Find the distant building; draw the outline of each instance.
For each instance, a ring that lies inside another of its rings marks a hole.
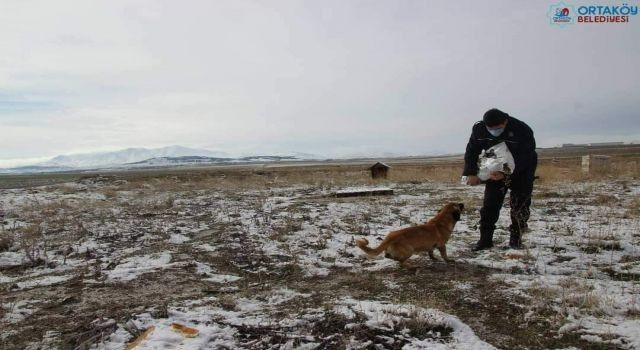
[[[624,142],[602,142],[598,143],[591,143],[590,145],[591,147],[598,146],[617,146],[624,145]]]
[[[578,144],[569,143],[565,144],[562,144],[562,148],[580,147],[586,147],[590,145],[588,144]]]
[[[388,171],[392,167],[382,162],[378,162],[369,168],[370,172],[371,170],[371,175],[372,179],[379,179],[383,178],[386,179],[388,175]]]

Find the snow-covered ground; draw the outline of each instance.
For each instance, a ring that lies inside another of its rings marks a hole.
[[[3,348],[67,348],[122,349],[138,338],[137,349],[181,348],[186,349],[246,348],[301,349],[329,348],[450,349],[611,347],[640,349],[640,218],[638,181],[542,184],[536,187],[525,250],[503,249],[508,239],[508,206],[503,209],[495,238],[496,248],[476,254],[469,249],[475,243],[483,188],[441,183],[385,184],[395,192],[392,196],[335,198],[330,195],[347,188],[300,186],[245,190],[231,188],[211,189],[175,179],[152,179],[136,183],[107,179],[27,189],[0,190],[0,211],[4,213],[0,245],[0,287],[2,291],[0,341]],[[404,271],[393,260],[366,258],[354,245],[354,239],[365,235],[373,245],[390,230],[427,221],[447,202],[465,202],[466,210],[447,247],[455,263],[434,262],[423,256],[412,257],[417,272]],[[174,322],[198,330],[196,337],[186,337],[172,328]]]

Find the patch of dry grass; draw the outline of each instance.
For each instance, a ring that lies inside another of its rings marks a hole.
[[[640,217],[640,198],[636,196],[636,197],[631,200],[626,206],[625,211],[625,215],[630,218],[636,217]]]
[[[0,234],[0,252],[4,252],[9,250],[13,244],[14,242],[14,237],[8,232],[3,230]]]
[[[560,297],[561,305],[564,309],[569,308],[577,308],[581,311],[593,314],[598,314],[602,312],[600,309],[600,300],[598,296],[594,291],[593,286],[578,279],[573,277],[568,277],[560,281],[559,285],[560,289],[556,291],[558,297]]]
[[[638,157],[612,157],[610,167],[607,169],[595,171],[588,173],[582,171],[581,162],[577,156],[572,158],[556,162],[544,160],[540,161],[536,173],[540,178],[540,183],[574,182],[578,182],[609,179],[636,179],[640,177],[640,169],[637,165],[640,160]]]

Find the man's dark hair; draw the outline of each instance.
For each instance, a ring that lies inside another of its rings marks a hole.
[[[491,127],[496,126],[501,124],[507,119],[508,115],[507,113],[503,112],[496,108],[492,108],[485,113],[483,117],[483,120],[486,126]]]

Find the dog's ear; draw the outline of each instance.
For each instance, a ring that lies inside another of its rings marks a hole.
[[[462,203],[458,203],[459,208],[461,211],[464,210],[464,204]]]
[[[453,218],[455,221],[459,221],[461,216],[461,212],[458,210],[453,210],[452,213]]]

